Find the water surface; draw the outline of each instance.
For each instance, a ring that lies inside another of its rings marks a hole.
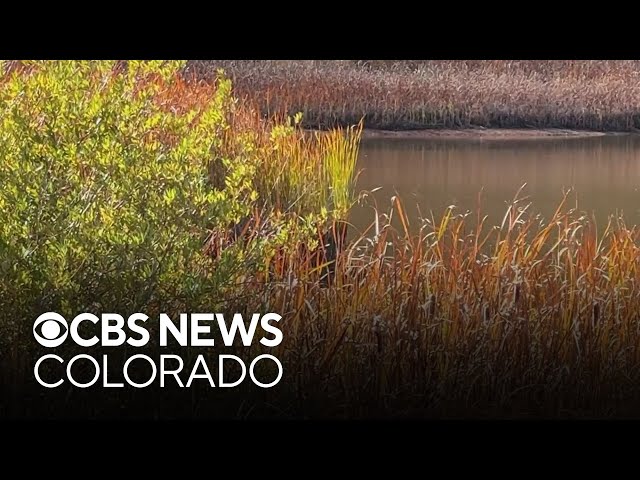
[[[594,217],[598,225],[604,225],[611,214],[623,214],[628,225],[640,223],[640,135],[619,135],[598,137],[483,140],[475,139],[366,139],[362,141],[358,167],[361,171],[358,183],[358,190],[368,190],[381,187],[374,195],[380,209],[387,210],[390,205],[390,198],[397,193],[405,204],[412,226],[417,225],[419,216],[429,216],[432,210],[437,220],[449,205],[456,205],[456,212],[477,211],[480,191],[481,209],[493,225],[501,222],[509,202],[523,184],[527,184],[521,194],[533,203],[531,208],[549,219],[563,197],[563,191],[572,188],[571,205]],[[352,211],[351,221],[359,230],[371,223],[374,219],[371,207],[360,206]]]

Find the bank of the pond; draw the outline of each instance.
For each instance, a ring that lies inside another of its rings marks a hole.
[[[554,139],[561,138],[583,138],[613,135],[633,135],[637,132],[612,132],[558,129],[521,129],[472,128],[468,129],[432,129],[410,130],[392,130],[364,129],[362,138],[387,138],[410,139],[427,139],[431,138],[444,139],[473,139],[506,140],[541,139],[550,138]]]
[[[555,128],[489,128],[480,126],[471,128],[385,128],[365,127],[362,131],[361,139],[395,139],[418,140],[423,139],[480,140],[536,140],[553,139],[611,137],[634,136],[640,136],[640,129],[620,130],[590,130]],[[308,126],[304,129],[309,132],[330,132],[334,128],[320,128]]]
[[[388,139],[411,140],[431,139],[438,140],[444,139],[459,140],[531,140],[558,139],[576,139],[604,137],[640,136],[640,130],[634,131],[597,131],[562,129],[540,129],[490,128],[442,129],[389,130],[366,128],[362,132],[362,139]],[[310,128],[304,130],[310,133],[324,133],[330,131]]]

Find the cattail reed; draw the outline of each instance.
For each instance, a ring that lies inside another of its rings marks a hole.
[[[490,320],[490,314],[491,316],[489,304],[485,303],[482,308],[482,314],[483,322],[486,324],[488,324]]]
[[[432,293],[429,298],[429,316],[430,318],[434,318],[436,313],[437,302],[437,298],[435,293]]]
[[[237,94],[255,103],[262,112],[269,114],[275,111],[303,112],[306,126],[323,128],[339,125],[352,125],[365,116],[366,127],[383,129],[456,128],[478,126],[498,128],[565,128],[586,130],[627,131],[640,127],[638,116],[640,109],[640,61],[523,61],[504,60],[500,61],[406,61],[388,62],[366,61],[221,61],[191,62],[189,69],[202,77],[210,77],[219,66],[235,80]]]

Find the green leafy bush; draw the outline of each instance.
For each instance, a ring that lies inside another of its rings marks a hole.
[[[230,282],[234,269],[224,267],[224,259],[214,267],[202,248],[211,228],[230,223],[247,214],[256,195],[251,182],[256,168],[241,158],[219,159],[227,168],[222,188],[213,188],[209,171],[213,151],[220,150],[222,136],[227,125],[227,113],[233,103],[230,81],[220,78],[211,100],[180,108],[161,100],[163,92],[175,86],[182,62],[129,62],[125,71],[114,62],[25,62],[16,69],[4,73],[0,83],[0,307],[5,341],[11,342],[24,322],[29,328],[36,315],[51,309],[67,315],[93,309],[128,313],[155,303],[164,308],[166,300],[187,303],[216,292],[219,286]]]

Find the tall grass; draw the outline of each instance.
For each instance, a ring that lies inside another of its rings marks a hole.
[[[627,131],[640,127],[640,67],[639,61],[500,61],[223,61],[191,62],[189,69],[206,78],[214,68],[221,67],[233,78],[237,94],[255,101],[262,112],[303,112],[306,126],[321,127],[355,124],[363,116],[367,128],[395,129],[492,127],[543,128],[561,128],[612,131],[616,130]]]
[[[329,191],[325,195],[325,204],[331,206],[342,219],[346,219],[348,212],[355,202],[356,182],[357,178],[356,167],[363,124],[361,121],[357,127],[351,127],[345,130],[337,128],[322,136],[320,140],[325,156],[324,160],[325,170],[324,184],[329,187]]]
[[[254,180],[257,192],[274,208],[281,212],[293,213],[302,217],[325,210],[328,220],[344,220],[354,200],[355,182],[357,176],[356,165],[362,133],[362,122],[345,128],[337,128],[327,132],[308,132],[302,129],[302,115],[275,115],[267,120],[248,102],[239,102],[231,118],[232,127],[226,133],[222,149],[226,154],[243,150],[242,140],[251,139],[252,149],[257,174]]]
[[[285,346],[278,352],[295,371],[290,373],[301,382],[296,387],[319,403],[307,402],[305,414],[323,416],[386,416],[391,415],[521,417],[639,416],[640,382],[640,268],[640,229],[626,226],[622,218],[611,217],[608,225],[596,226],[593,220],[562,204],[546,223],[517,198],[507,210],[502,224],[468,228],[469,217],[446,212],[439,224],[425,218],[418,234],[403,228],[397,231],[379,217],[377,235],[366,235],[355,241],[341,256],[331,287],[322,287],[309,276],[302,260],[289,274],[287,283],[273,283],[266,286],[271,307],[286,313]],[[397,214],[406,225],[401,202],[397,201],[385,219]],[[313,354],[302,358],[295,352],[303,345],[314,345]]]

